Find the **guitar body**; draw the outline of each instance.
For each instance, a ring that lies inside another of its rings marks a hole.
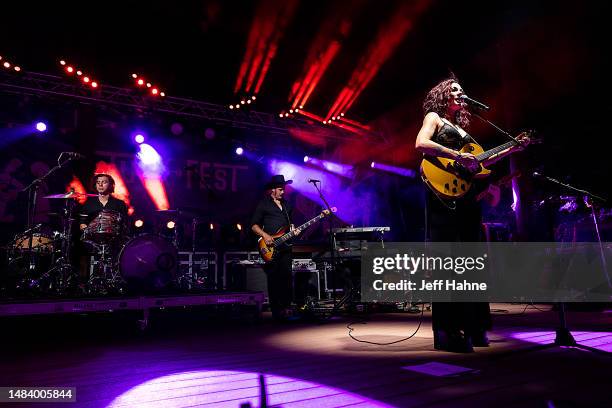
[[[274,246],[268,246],[261,236],[258,240],[258,250],[261,256],[265,263],[271,262],[274,258],[275,250]],[[288,230],[288,227],[284,227],[276,231],[278,232],[270,236],[274,239],[279,238],[285,234]]]
[[[473,173],[458,165],[455,160],[438,157],[427,157],[422,160],[420,171],[423,181],[439,196],[446,199],[455,199],[463,197],[471,188],[473,179],[486,177],[492,172],[481,165],[477,172]],[[483,148],[479,145],[475,143],[468,143],[459,150],[463,153],[470,153],[476,156],[484,152]]]

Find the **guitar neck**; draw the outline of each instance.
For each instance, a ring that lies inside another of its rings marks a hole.
[[[303,224],[296,229],[303,230],[307,228],[316,222],[324,217],[324,214],[320,214]],[[291,231],[287,233],[280,237],[275,240],[275,244],[281,244],[294,237],[295,235],[293,231]]]
[[[485,161],[486,160],[492,156],[506,149],[515,145],[516,145],[516,142],[512,141],[510,141],[506,143],[486,151],[476,156],[479,162]]]

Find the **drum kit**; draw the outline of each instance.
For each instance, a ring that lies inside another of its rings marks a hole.
[[[126,230],[127,221],[118,212],[104,209],[97,214],[81,232],[80,239],[74,239],[77,219],[85,214],[75,214],[76,199],[98,196],[96,194],[71,193],[47,195],[46,199],[65,200],[61,215],[61,231],[55,231],[42,223],[16,235],[7,247],[8,262],[14,272],[13,286],[19,295],[79,295],[96,296],[129,294],[157,293],[175,288],[193,290],[211,289],[208,277],[200,276],[198,272],[179,277],[178,234],[171,239],[152,233],[129,236]],[[192,250],[195,254],[195,230],[200,220],[187,210],[160,210],[159,215],[170,216],[174,219],[189,216],[192,228]]]

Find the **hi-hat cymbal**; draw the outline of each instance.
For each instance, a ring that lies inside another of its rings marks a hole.
[[[66,193],[55,194],[44,196],[44,198],[51,199],[65,199],[74,198],[91,197],[95,197],[98,195],[94,194],[88,194],[73,192],[70,192]]]

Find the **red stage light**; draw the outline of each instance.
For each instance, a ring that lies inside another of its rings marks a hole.
[[[90,82],[90,78],[86,76],[84,78],[83,76],[83,80],[85,83],[89,83]]]
[[[79,76],[81,76],[83,74],[82,71],[78,70],[77,70],[76,74]]]
[[[163,97],[165,97],[165,93],[164,92],[160,92],[160,96]]]
[[[21,69],[19,66],[15,66],[14,69],[14,70],[18,72],[22,70]]]
[[[64,60],[60,60],[59,64],[60,62],[60,66],[61,64],[62,66],[66,65],[66,62]],[[0,58],[1,60],[1,56]]]
[[[136,228],[140,228],[144,225],[144,221],[140,219],[136,220],[134,224]]]
[[[140,79],[137,81],[138,86],[139,85],[143,85],[144,84],[144,80]]]
[[[151,91],[151,92],[153,95],[157,95],[158,93],[158,92],[157,88],[153,88]]]
[[[136,74],[132,74],[132,78],[136,79],[137,77],[138,79],[138,75]]]
[[[4,62],[3,66],[6,68],[10,68],[10,63],[8,62]]]
[[[146,86],[150,88],[152,86],[151,83],[147,82],[149,83],[146,83]]]
[[[97,88],[98,87],[98,83],[94,81],[95,82],[91,82],[91,85],[93,88]]]
[[[66,66],[66,71],[69,73],[73,73],[74,69],[73,67],[69,66],[67,68]]]

